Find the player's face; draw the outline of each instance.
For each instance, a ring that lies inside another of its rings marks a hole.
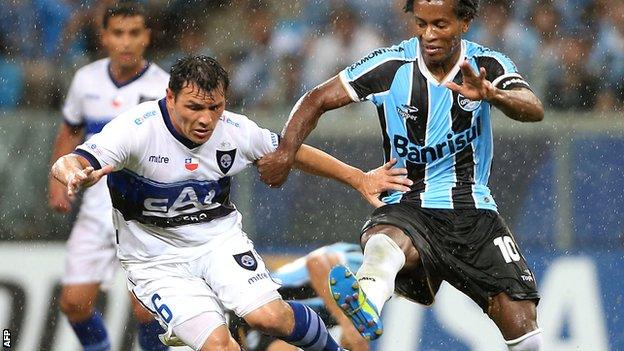
[[[109,18],[107,28],[102,30],[102,42],[107,51],[113,65],[122,68],[133,68],[143,64],[143,56],[150,40],[150,31],[145,25],[145,20],[143,16],[122,16],[120,15]]]
[[[420,42],[420,52],[427,65],[444,65],[448,63],[454,63],[458,58],[454,55],[459,55],[461,44],[461,36],[468,30],[469,24],[468,20],[458,18],[455,13],[456,0],[435,0],[431,1],[421,0],[417,0],[414,5],[415,28],[415,32]]]
[[[167,104],[171,113],[172,123],[176,130],[188,139],[197,144],[202,144],[208,141],[218,122],[224,111],[226,102],[223,89],[216,89],[209,92],[205,92],[194,85],[185,86],[175,97],[171,90],[167,89]]]

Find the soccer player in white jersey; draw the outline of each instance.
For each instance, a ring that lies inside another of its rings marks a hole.
[[[165,95],[169,75],[154,64],[148,63],[143,55],[150,39],[150,31],[146,24],[146,15],[140,7],[125,4],[108,7],[103,17],[102,42],[109,56],[83,67],[75,74],[63,109],[64,121],[58,133],[53,152],[52,161],[71,151],[82,142],[83,136],[87,138],[101,130],[103,126],[116,116],[143,101],[156,99]],[[111,218],[112,207],[105,182],[101,183],[85,191],[79,213],[68,240],[65,274],[63,278],[60,305],[85,350],[109,350],[110,344],[101,315],[93,306],[101,285],[106,285],[112,277],[118,264],[115,257],[116,251],[114,243],[115,233]],[[157,321],[132,298],[135,315],[139,323],[139,343],[145,351],[166,349],[158,339],[158,333],[162,331]],[[65,213],[70,211],[72,204],[63,185],[51,177],[49,187],[49,204],[54,210]]]
[[[142,104],[118,117],[72,153],[60,158],[52,167],[53,176],[67,186],[69,196],[73,196],[80,188],[94,185],[106,174],[113,207],[113,216],[117,233],[118,255],[127,275],[129,288],[168,330],[163,341],[171,340],[172,334],[196,350],[240,350],[226,327],[224,309],[232,310],[252,327],[280,338],[305,350],[342,350],[328,333],[324,323],[311,309],[297,302],[284,302],[277,291],[279,285],[272,280],[262,260],[255,251],[253,244],[242,230],[241,215],[229,199],[231,177],[276,148],[279,141],[277,135],[259,127],[244,116],[225,111],[228,75],[217,61],[204,55],[180,59],[172,68],[166,99]],[[307,172],[339,180],[356,188],[372,203],[381,205],[375,196],[387,189],[407,189],[411,182],[405,178],[406,170],[391,171],[392,162],[366,174],[310,147],[303,147],[296,157],[296,165]]]

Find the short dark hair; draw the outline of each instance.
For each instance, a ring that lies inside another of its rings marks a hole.
[[[210,92],[215,89],[222,88],[225,95],[229,86],[229,78],[227,73],[223,67],[214,58],[203,55],[198,56],[189,56],[179,59],[171,68],[170,72],[169,89],[173,92],[175,96],[186,86],[191,85],[195,85],[205,92]]]
[[[459,19],[473,20],[477,15],[479,4],[479,0],[455,0],[455,13]],[[414,4],[415,0],[407,0],[403,10],[406,12],[414,12]],[[426,1],[432,1],[428,0]]]
[[[117,16],[129,17],[140,16],[144,18],[145,25],[147,26],[147,16],[146,12],[143,7],[139,4],[133,2],[127,1],[120,1],[111,6],[106,9],[104,13],[102,25],[104,29],[107,29],[109,22],[110,18]]]

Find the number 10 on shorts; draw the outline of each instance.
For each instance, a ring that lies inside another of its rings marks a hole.
[[[503,237],[498,237],[492,241],[500,250],[506,262],[507,263],[516,262],[520,260],[520,255],[513,240],[510,236],[501,236]]]

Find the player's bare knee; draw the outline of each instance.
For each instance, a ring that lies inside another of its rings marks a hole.
[[[288,304],[281,300],[269,303],[260,309],[249,315],[244,317],[247,323],[253,328],[270,335],[277,336],[282,336],[289,335],[294,327],[294,316],[292,310]]]
[[[538,329],[537,320],[537,314],[535,302],[530,300],[514,300],[505,293],[501,293],[491,298],[488,314],[497,325],[506,340],[516,339]]]
[[[88,296],[77,294],[73,294],[68,292],[68,290],[64,289],[60,296],[59,307],[62,313],[69,317],[70,320],[78,320],[87,318],[92,312],[93,306],[93,302]]]
[[[283,336],[289,333],[288,327],[285,322],[287,321],[287,316],[277,311],[272,310],[268,310],[263,318],[254,318],[247,321],[251,327],[267,334],[277,336]]]
[[[327,260],[321,255],[320,254],[316,255],[312,255],[306,258],[306,268],[310,271],[314,271],[321,267],[327,266],[326,265]]]
[[[229,333],[213,332],[206,340],[202,346],[201,351],[239,351],[241,350],[240,346],[236,343]]]

